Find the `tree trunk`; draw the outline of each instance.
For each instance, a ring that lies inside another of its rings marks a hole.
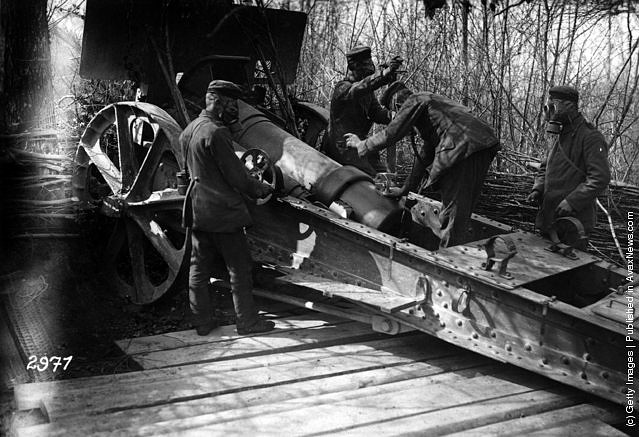
[[[14,1],[0,0],[0,132],[12,133],[37,128],[50,128],[54,126],[50,50],[47,17],[47,0]]]

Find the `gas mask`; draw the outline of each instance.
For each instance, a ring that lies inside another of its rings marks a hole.
[[[220,96],[215,103],[213,111],[218,118],[223,124],[228,126],[234,124],[238,122],[239,115],[239,111],[238,107],[237,100],[233,98],[225,97]]]
[[[360,80],[375,73],[376,69],[372,59],[367,59],[362,61],[350,63],[349,68],[351,70],[356,74],[357,80]]]
[[[568,102],[556,99],[549,99],[544,107],[544,118],[547,123],[546,132],[553,134],[558,134],[562,131],[563,125],[570,122],[570,113],[572,109]]]

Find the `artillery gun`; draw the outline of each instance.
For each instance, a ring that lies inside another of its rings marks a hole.
[[[90,121],[80,141],[74,185],[79,198],[117,222],[105,250],[105,266],[121,291],[136,303],[152,303],[175,285],[188,262],[188,236],[179,221],[184,197],[178,193],[176,174],[184,166],[177,139],[188,117],[201,109],[204,91],[210,79],[227,79],[242,84],[248,93],[239,105],[242,130],[236,135],[238,156],[255,156],[255,149],[269,158],[271,178],[280,173],[280,197],[252,209],[256,225],[247,230],[255,260],[283,274],[277,281],[292,284],[294,290],[314,290],[351,305],[339,311],[326,304],[317,308],[372,322],[373,328],[392,335],[413,328],[497,360],[511,363],[618,403],[624,403],[633,379],[625,358],[637,340],[631,292],[624,292],[626,272],[578,249],[474,215],[471,224],[472,242],[440,250],[428,223],[436,222],[440,203],[412,192],[401,204],[378,195],[372,179],[353,168],[341,166],[315,149],[327,119],[327,110],[309,103],[289,101],[285,87],[294,80],[306,18],[303,13],[232,5],[227,2],[185,0],[158,7],[151,0],[96,0],[88,1],[81,70],[83,76],[107,79],[134,79],[148,84],[148,102],[124,102],[106,106]],[[279,108],[264,108],[252,89],[267,82],[278,97]],[[304,304],[288,291],[279,298]],[[174,80],[176,71],[182,73],[177,85]]]

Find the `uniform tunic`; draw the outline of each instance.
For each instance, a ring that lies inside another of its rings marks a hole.
[[[199,178],[192,191],[193,219],[193,229],[211,232],[225,232],[236,231],[252,224],[251,218],[243,195],[255,198],[261,193],[261,183],[250,176],[234,152],[232,137],[229,130],[204,110],[184,131],[180,136],[180,142],[183,153],[186,158],[191,178]]]
[[[379,154],[376,153],[361,159],[354,150],[341,148],[337,145],[344,145],[344,134],[353,133],[362,138],[368,135],[373,123],[388,124],[391,119],[390,111],[382,107],[374,94],[374,90],[385,84],[387,80],[379,74],[374,74],[356,82],[347,78],[337,83],[333,92],[330,109],[330,115],[327,141],[323,142],[325,151],[328,156],[343,165],[352,165],[373,176],[378,172],[387,170],[379,159]]]
[[[393,144],[411,132],[414,126],[424,140],[424,145],[407,181],[408,188],[415,189],[426,171],[426,166],[431,165],[427,186],[431,186],[441,193],[443,208],[439,215],[440,229],[433,229],[434,233],[441,238],[440,247],[446,247],[466,242],[470,217],[478,199],[489,166],[499,149],[499,144],[491,127],[471,114],[468,108],[443,96],[427,92],[413,94],[407,98],[400,110],[386,129],[365,140],[367,149],[374,151],[380,150]]]
[[[610,173],[607,156],[608,152],[608,147],[602,134],[579,114],[575,120],[565,125],[551,149],[546,160],[541,166],[532,188],[542,195],[541,207],[536,220],[536,226],[543,232],[547,232],[555,220],[555,209],[564,198],[575,211],[575,217],[581,221],[587,234],[591,231],[595,224],[596,212],[595,206],[596,198],[607,186],[610,180]]]

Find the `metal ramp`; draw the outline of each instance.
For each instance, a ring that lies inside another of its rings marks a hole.
[[[423,302],[426,296],[419,296],[409,297],[383,290],[376,290],[359,286],[336,281],[302,272],[294,272],[278,278],[277,281],[319,291],[328,297],[339,297],[360,304],[365,304],[370,306],[379,311],[390,314],[394,313],[403,309],[411,307]]]

